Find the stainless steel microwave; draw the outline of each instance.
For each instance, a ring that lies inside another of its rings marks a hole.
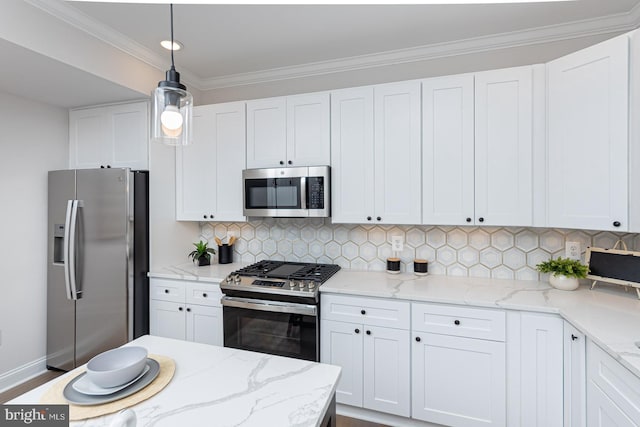
[[[330,166],[311,166],[309,167],[273,168],[259,169],[248,169],[243,171],[243,185],[244,215],[252,217],[330,217]]]

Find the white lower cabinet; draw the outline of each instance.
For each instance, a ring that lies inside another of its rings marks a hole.
[[[406,417],[410,417],[410,361],[409,302],[387,301],[379,299],[331,295],[322,295],[321,310],[321,362],[336,365],[342,367],[342,374],[336,390],[336,402]],[[380,326],[386,323],[394,327]]]
[[[503,311],[476,309],[432,304],[412,303],[412,418],[450,426],[505,426],[506,403],[505,388],[505,316]],[[478,339],[477,336],[485,336],[490,339]]]
[[[584,334],[579,331],[569,323],[565,321],[564,328],[564,427],[586,427],[586,338]]]
[[[223,339],[222,307],[220,303],[221,293],[218,284],[153,278],[150,281],[150,334],[158,336],[223,346]]]
[[[631,427],[640,425],[640,379],[592,342],[588,340],[587,345],[587,426],[592,427]]]
[[[559,316],[546,314],[510,311],[507,315],[507,426],[518,426],[559,427],[563,426],[563,321]]]

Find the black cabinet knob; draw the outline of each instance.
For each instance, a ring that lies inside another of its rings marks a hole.
[[[207,293],[203,293],[203,298],[207,298]]]
[[[290,166],[292,163],[292,161],[290,160],[287,162]]]
[[[366,314],[366,312],[363,308],[363,310],[361,310],[361,314],[364,315]]]
[[[421,338],[420,337],[416,337],[415,340],[417,342],[421,342]]]
[[[460,321],[456,319],[454,322],[455,325],[460,325]]]
[[[207,215],[203,215],[203,218],[206,219],[207,219]]]
[[[375,219],[377,219],[377,221],[381,221],[382,218],[379,216]]]
[[[191,309],[189,308],[186,309],[187,312],[191,312]]]
[[[482,217],[481,217],[477,220],[482,223],[483,221],[484,223],[484,218]]]
[[[284,161],[280,161],[279,163],[280,165],[284,165]]]
[[[574,341],[578,339],[578,337],[572,334],[571,337],[572,341]]]
[[[183,307],[179,307],[178,309],[179,311],[183,311]]]
[[[107,165],[107,168],[111,168],[111,165]]]
[[[618,221],[614,221],[613,224],[614,227],[620,227],[621,225],[622,224]]]
[[[371,216],[367,216],[367,220],[370,221],[372,219]]]
[[[467,223],[469,223],[473,220],[469,217],[467,217],[466,220]]]
[[[104,165],[100,165],[100,168],[105,168],[105,166]]]
[[[366,333],[367,335],[371,335],[371,331],[369,330],[367,330]]]
[[[167,294],[170,292],[168,291],[170,290],[166,289],[163,291]]]
[[[355,330],[356,335],[357,334],[361,333],[360,332],[360,331],[357,327]]]

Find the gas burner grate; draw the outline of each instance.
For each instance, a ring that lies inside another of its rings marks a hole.
[[[319,283],[323,283],[340,270],[340,266],[332,264],[323,264],[281,261],[271,260],[263,260],[240,269],[231,274],[246,276],[266,278],[272,278],[292,280],[299,280],[314,281]]]

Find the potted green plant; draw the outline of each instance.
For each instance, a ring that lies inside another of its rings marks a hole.
[[[211,255],[216,253],[215,249],[208,247],[208,243],[201,240],[197,243],[193,243],[196,249],[187,255],[193,260],[194,264],[197,259],[198,266],[210,265]]]
[[[575,290],[579,285],[578,279],[585,278],[589,271],[588,266],[583,264],[578,260],[560,257],[556,259],[551,259],[540,263],[536,266],[538,270],[543,273],[550,273],[549,279],[549,283],[555,288],[563,290]]]

